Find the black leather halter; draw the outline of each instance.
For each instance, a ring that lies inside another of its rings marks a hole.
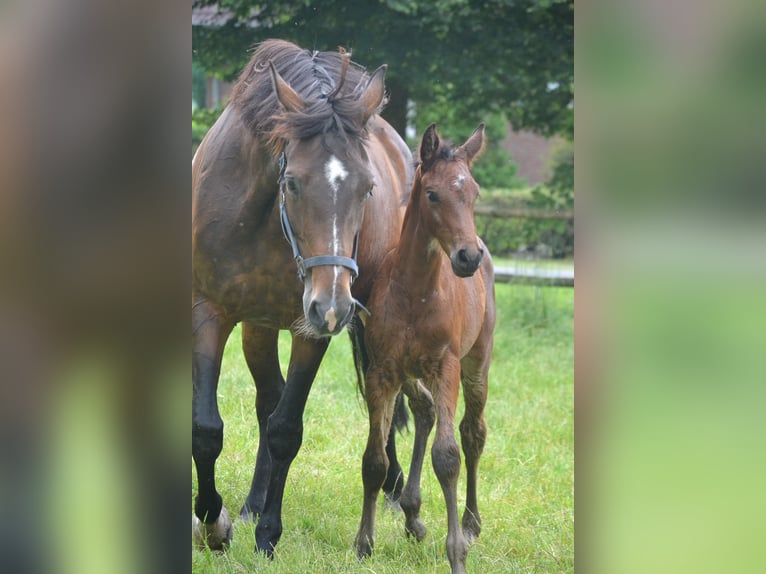
[[[286,184],[284,175],[286,168],[286,157],[283,151],[279,157],[279,173],[278,182],[280,193],[280,211],[281,223],[284,235],[291,247],[298,270],[298,274],[301,281],[305,281],[306,270],[319,266],[341,266],[350,270],[352,283],[358,276],[359,272],[356,260],[358,247],[358,233],[354,236],[353,257],[348,257],[333,255],[323,255],[311,257],[305,259],[301,256],[298,244],[286,211]]]

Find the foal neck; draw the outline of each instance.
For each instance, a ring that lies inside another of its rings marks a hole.
[[[416,175],[409,201],[405,212],[403,225],[392,271],[392,279],[399,284],[407,287],[408,291],[432,292],[437,287],[441,268],[446,257],[437,240],[428,230],[422,211],[421,202],[422,189],[419,170]]]

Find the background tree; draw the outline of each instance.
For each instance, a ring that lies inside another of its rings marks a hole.
[[[290,39],[307,48],[325,50],[342,45],[351,50],[355,60],[369,68],[388,62],[387,86],[391,97],[383,114],[402,135],[406,132],[408,100],[421,106],[434,101],[437,95],[449,103],[457,116],[470,123],[477,122],[488,113],[503,112],[516,128],[529,128],[545,134],[559,133],[571,138],[573,134],[573,0],[355,0],[327,0],[318,5],[302,0],[286,0],[264,3],[253,0],[194,0],[193,6],[217,5],[229,14],[223,26],[193,26],[194,59],[207,70],[227,79],[233,79],[246,63],[254,44],[270,37]]]

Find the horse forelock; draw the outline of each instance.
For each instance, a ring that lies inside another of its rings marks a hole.
[[[232,101],[239,110],[247,126],[278,151],[287,139],[306,139],[328,132],[336,132],[344,139],[366,137],[365,114],[365,105],[360,97],[370,78],[364,68],[352,62],[349,54],[342,50],[335,52],[308,51],[283,40],[269,40],[259,45],[245,70],[234,87]],[[304,101],[304,109],[298,112],[283,110],[277,99],[269,72],[270,60],[281,76]]]
[[[419,168],[419,173],[427,172],[439,161],[454,161],[459,159],[456,154],[457,147],[450,141],[445,139],[441,139],[437,150],[430,161],[426,165],[419,159],[415,159],[415,169]]]

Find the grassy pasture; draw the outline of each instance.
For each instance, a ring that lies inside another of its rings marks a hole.
[[[574,572],[573,289],[498,284],[497,289],[498,319],[487,409],[488,439],[480,465],[479,504],[483,522],[482,534],[469,551],[467,565],[472,573]],[[316,378],[304,417],[304,444],[289,473],[283,508],[283,534],[272,562],[254,553],[253,526],[235,521],[233,546],[223,555],[193,549],[192,566],[195,573],[267,572],[271,574],[332,573],[449,573],[445,551],[446,513],[440,487],[427,459],[423,472],[421,516],[429,530],[423,543],[410,542],[404,534],[403,515],[387,511],[380,496],[374,556],[360,563],[354,554],[353,541],[360,518],[362,498],[361,459],[367,435],[367,413],[357,392],[348,337],[344,334],[334,339]],[[232,516],[237,515],[249,489],[259,434],[254,409],[255,389],[241,353],[238,328],[227,344],[218,395],[225,426],[224,448],[216,469],[218,487]],[[399,436],[398,447],[402,468],[408,470],[413,432]],[[283,333],[279,344],[285,371],[289,354],[290,333]],[[463,468],[459,493],[460,514],[465,494]],[[192,491],[196,493],[196,476],[192,469]]]

